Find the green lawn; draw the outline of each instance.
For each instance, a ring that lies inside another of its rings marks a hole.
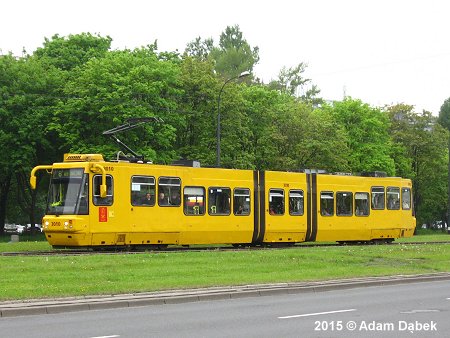
[[[53,249],[48,243],[45,238],[45,234],[36,234],[34,235],[19,235],[19,242],[11,242],[11,235],[6,235],[0,236],[0,252],[8,252],[31,251],[47,251]]]
[[[33,235],[19,235],[19,242],[13,243],[11,241],[11,235],[6,235],[0,236],[0,252],[38,251],[45,251],[52,250],[52,247],[47,242],[44,234],[37,234]],[[410,238],[404,238],[395,240],[395,242],[403,243],[414,242],[437,242],[450,241],[450,235],[446,233],[439,231],[423,229],[419,229],[417,235]],[[318,244],[310,242],[304,244]]]
[[[17,257],[0,256],[0,300],[90,295],[129,293],[183,288],[317,280],[370,276],[443,272],[450,272],[450,244],[411,245],[413,244],[399,245],[318,247],[272,250],[244,251],[218,251],[158,253],[120,254],[111,255],[32,257],[25,256]]]
[[[447,232],[443,232],[439,230],[422,229],[418,229],[416,235],[411,238],[403,238],[395,240],[395,242],[431,242],[450,241],[450,236]]]

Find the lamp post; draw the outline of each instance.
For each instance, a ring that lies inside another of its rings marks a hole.
[[[221,122],[220,105],[221,95],[226,84],[234,80],[242,78],[250,75],[250,72],[246,71],[245,71],[240,74],[225,81],[222,86],[219,92],[218,99],[218,103],[217,128],[217,132],[216,136],[217,140],[216,161],[216,167],[220,167],[221,145]]]

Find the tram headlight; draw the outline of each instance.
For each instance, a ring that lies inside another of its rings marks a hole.
[[[68,229],[69,222],[67,221],[65,221],[64,224],[64,229]]]
[[[49,221],[45,221],[44,226],[45,229],[48,229],[49,223]]]

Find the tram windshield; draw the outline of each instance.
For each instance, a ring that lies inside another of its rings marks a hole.
[[[74,168],[70,169],[53,169],[49,191],[47,209],[47,214],[63,215],[72,214],[88,214],[88,197],[89,183],[88,176],[82,168]]]

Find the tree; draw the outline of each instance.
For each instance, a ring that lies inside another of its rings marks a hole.
[[[245,84],[234,82],[232,81],[224,88],[221,99],[221,143],[222,153],[221,160],[224,167],[232,168],[249,169],[253,168],[254,158],[251,149],[251,121],[246,112],[243,94]],[[224,84],[220,83],[221,87]]]
[[[4,153],[0,160],[0,176],[2,192],[0,211],[0,223],[3,224],[5,219],[5,207],[13,187],[16,189],[14,205],[19,207],[24,215],[28,215],[28,220],[31,224],[35,223],[37,215],[35,211],[36,199],[36,191],[31,191],[28,184],[29,174],[31,167],[52,157],[53,151],[53,146],[46,133],[46,121],[51,120],[52,108],[59,99],[57,92],[61,85],[62,78],[59,70],[54,67],[43,64],[40,60],[29,56],[17,59],[8,55],[0,57],[0,86],[2,100],[0,101],[1,125],[0,139]]]
[[[0,143],[6,152],[7,153],[13,150],[12,146],[14,141],[14,134],[10,127],[10,122],[14,115],[9,102],[14,94],[14,80],[18,75],[18,62],[11,54],[0,56],[0,96],[3,100],[0,100]],[[13,166],[9,158],[2,156],[0,158],[0,233],[3,233],[6,216],[6,209],[13,172]]]
[[[178,100],[179,114],[182,122],[177,129],[176,146],[178,158],[187,159],[195,159],[200,161],[204,165],[212,166],[215,162],[215,154],[216,136],[215,132],[217,123],[217,109],[216,104],[219,82],[213,71],[213,63],[209,61],[202,61],[191,56],[185,55],[180,66],[180,85],[183,91],[183,95],[179,96]]]
[[[190,57],[192,57],[200,61],[207,61],[209,57],[210,52],[212,51],[214,47],[214,43],[212,38],[210,38],[202,40],[201,37],[197,37],[196,39],[188,43],[185,50],[185,54]]]
[[[61,37],[57,34],[51,37],[51,39],[45,38],[44,46],[36,50],[33,55],[40,59],[44,60],[50,64],[62,70],[69,71],[84,64],[89,60],[93,58],[102,58],[110,48],[112,40],[109,36],[105,37],[101,37],[100,35],[92,35],[89,33],[80,33],[82,34],[70,35],[67,37]]]
[[[415,137],[416,114],[413,112],[414,106],[403,104],[397,104],[397,105],[385,107],[385,110],[389,117],[390,121],[390,125],[389,132],[391,136],[392,143],[391,152],[391,156],[394,160],[395,164],[395,173],[397,176],[415,179],[415,166],[413,163],[413,158],[414,152],[411,148],[412,144],[416,144],[416,142],[412,142]]]
[[[307,66],[305,63],[301,62],[297,66],[288,68],[284,67],[280,70],[277,80],[272,80],[268,85],[270,89],[278,90],[282,93],[286,93],[292,96],[297,97],[306,102],[309,102],[315,105],[323,103],[323,99],[316,97],[320,92],[316,85],[311,84],[311,79],[306,78],[302,75],[305,71]],[[308,88],[309,84],[312,86]]]
[[[128,118],[137,117],[149,117],[154,116],[162,118],[165,122],[159,125],[149,124],[142,128],[128,132],[124,137],[130,147],[150,159],[160,163],[167,163],[172,161],[175,156],[173,145],[176,138],[176,130],[175,126],[179,121],[179,116],[175,113],[177,109],[176,98],[181,94],[178,81],[178,66],[171,61],[160,61],[157,54],[150,48],[141,48],[131,51],[127,50],[109,52],[102,58],[94,58],[78,69],[76,75],[66,84],[64,91],[68,99],[64,104],[58,107],[51,128],[65,141],[60,151],[85,152],[98,152],[112,156],[117,150],[117,146],[103,136],[102,131],[110,129],[125,122]]]
[[[390,134],[393,146],[392,155],[396,164],[396,175],[411,178],[413,182],[414,194],[414,202],[418,224],[429,223],[433,221],[445,219],[447,179],[447,132],[436,122],[436,118],[429,112],[424,111],[421,115],[413,112],[413,106],[403,104],[400,104],[385,108],[391,120]]]
[[[447,99],[446,99],[441,107],[439,114],[438,123],[444,128],[449,131],[450,131],[450,98],[449,98]],[[448,172],[448,178],[447,183],[448,187],[447,198],[447,216],[446,218],[447,222],[447,226],[450,227],[450,137],[448,140],[448,164],[447,168]]]
[[[245,112],[249,120],[250,136],[249,151],[252,155],[253,159],[253,164],[256,169],[270,169],[273,164],[272,159],[274,154],[276,154],[276,149],[270,138],[270,131],[275,115],[274,108],[280,97],[278,92],[271,90],[264,86],[258,85],[243,87],[243,92]]]
[[[445,100],[440,109],[438,120],[438,123],[443,127],[448,130],[450,130],[450,98],[449,98]]]
[[[288,68],[284,67],[280,70],[277,81],[273,81],[268,85],[279,90],[283,93],[287,93],[293,96],[297,96],[296,95],[298,88],[304,85],[310,81],[310,79],[304,78],[303,74],[307,66],[307,65],[302,62],[295,67]]]
[[[254,67],[259,61],[259,47],[253,47],[253,50],[248,42],[243,37],[243,35],[238,25],[230,27],[229,25],[220,36],[219,47],[213,47],[210,53],[210,57],[215,61],[215,70],[225,78],[231,78],[237,76],[243,72],[246,71],[252,72]]]
[[[281,170],[294,170],[310,168],[317,168],[335,171],[348,170],[347,158],[347,146],[344,132],[329,113],[322,110],[313,109],[311,105],[298,100],[286,93],[281,93],[277,90],[271,90],[266,86],[254,85],[246,88],[244,92],[246,113],[250,120],[250,142],[256,168],[260,169]]]
[[[303,168],[311,168],[324,169],[330,172],[351,172],[352,170],[349,160],[350,156],[350,150],[348,144],[347,134],[344,126],[340,125],[333,115],[330,115],[326,109],[315,109],[307,116],[307,120],[303,122],[307,127],[304,133],[302,145],[298,145],[298,156],[301,161]]]
[[[391,151],[391,141],[389,135],[390,122],[388,116],[378,108],[373,108],[359,100],[347,98],[344,101],[334,102],[333,106],[324,108],[336,119],[338,124],[344,128],[347,140],[347,144],[349,149],[348,161],[350,168],[353,172],[378,171],[385,171],[389,175],[395,175],[395,165],[394,160],[390,157]]]

